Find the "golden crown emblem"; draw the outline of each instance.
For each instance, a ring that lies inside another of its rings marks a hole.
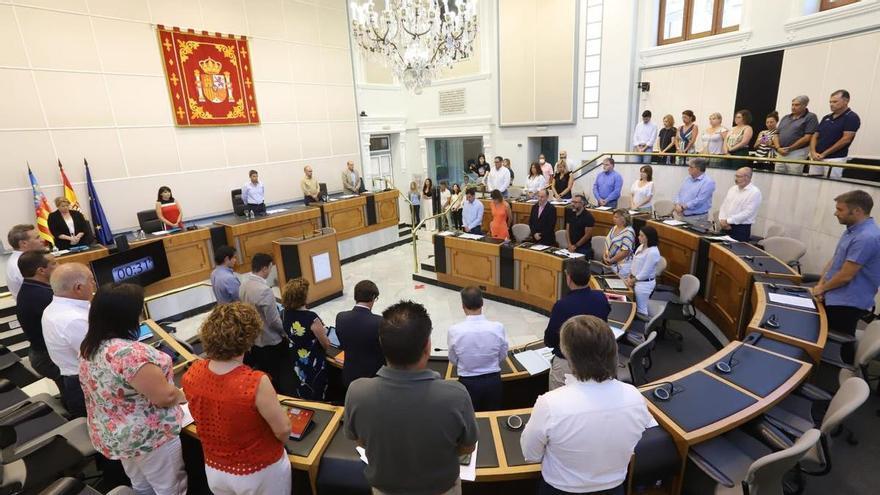
[[[219,74],[222,67],[222,65],[220,62],[216,61],[209,57],[206,59],[199,62],[199,65],[205,73],[213,75],[214,74]]]

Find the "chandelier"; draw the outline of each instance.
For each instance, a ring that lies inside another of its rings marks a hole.
[[[442,69],[451,67],[456,62],[472,54],[477,30],[476,0],[454,0],[454,8],[450,9],[448,0],[432,0],[385,0],[385,9],[377,13],[372,0],[368,0],[360,6],[355,0],[351,4],[353,38],[365,53],[382,61],[386,67],[390,67],[397,78],[410,91],[420,95],[423,88],[429,86]]]

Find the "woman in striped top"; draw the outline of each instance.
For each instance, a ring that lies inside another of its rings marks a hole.
[[[610,230],[606,237],[605,244],[605,252],[603,256],[603,260],[606,265],[610,266],[613,271],[623,278],[629,276],[633,252],[636,238],[634,229],[631,225],[631,217],[626,209],[617,209],[613,215],[614,226]]]

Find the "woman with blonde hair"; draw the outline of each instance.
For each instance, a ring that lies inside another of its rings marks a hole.
[[[412,181],[410,185],[410,190],[408,194],[412,209],[411,216],[411,227],[415,228],[420,223],[420,215],[421,195],[418,189],[416,181]]]
[[[709,121],[710,125],[704,131],[701,135],[702,153],[717,155],[723,154],[724,150],[724,142],[729,131],[722,124],[722,116],[719,112],[714,112],[709,115]]]
[[[291,494],[291,466],[284,447],[290,433],[290,423],[286,413],[277,400],[277,395],[269,376],[242,363],[244,357],[262,330],[262,320],[255,308],[247,303],[234,302],[216,306],[202,325],[199,333],[207,358],[195,361],[183,376],[182,384],[192,416],[196,420],[205,461],[205,471],[209,488],[216,494],[278,493],[284,495]]]
[[[55,245],[59,250],[68,249],[73,246],[82,246],[87,247],[94,242],[94,237],[89,223],[85,218],[83,214],[71,208],[70,201],[64,197],[58,197],[54,200],[57,210],[49,214],[47,220],[49,229],[53,236]]]
[[[556,164],[556,172],[552,178],[552,191],[557,198],[564,199],[571,199],[572,196],[571,191],[573,184],[573,176],[567,169],[566,161],[562,159]]]
[[[299,381],[296,387],[296,394],[299,398],[309,400],[324,400],[327,384],[327,377],[325,372],[326,352],[330,346],[328,332],[319,316],[306,308],[310,283],[301,277],[288,280],[282,291],[281,303],[284,309],[283,326],[289,337],[294,360],[294,372]]]

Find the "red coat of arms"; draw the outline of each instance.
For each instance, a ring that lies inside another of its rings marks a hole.
[[[166,28],[160,25],[157,30],[173,112],[177,126],[207,126],[260,124],[253,87],[253,79],[246,37],[225,36],[218,34],[183,32],[176,28]]]

